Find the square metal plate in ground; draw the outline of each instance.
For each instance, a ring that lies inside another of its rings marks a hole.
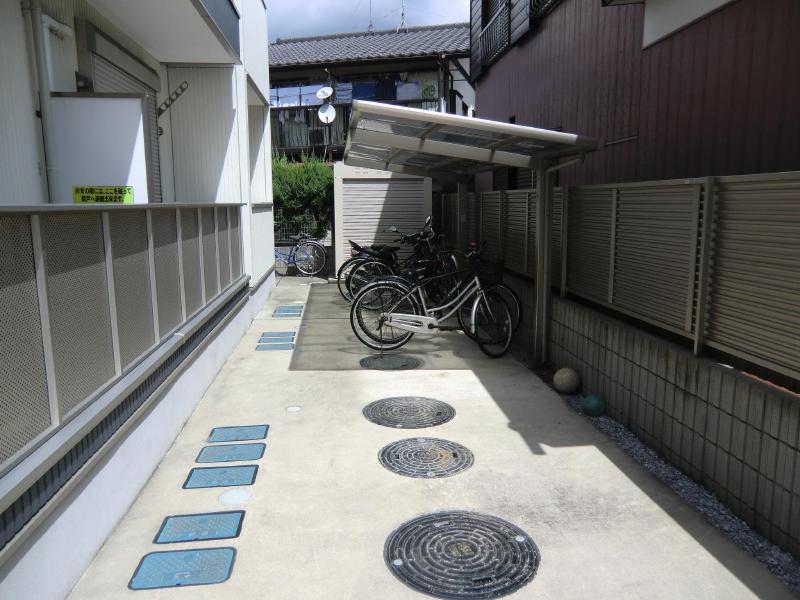
[[[233,462],[259,460],[263,456],[265,449],[265,444],[261,443],[252,443],[250,444],[235,444],[211,446],[203,447],[197,457],[196,462],[204,463]]]
[[[279,344],[274,343],[270,344],[260,344],[256,346],[256,351],[285,351],[294,349],[294,344]]]
[[[255,481],[258,468],[258,465],[244,465],[242,466],[216,467],[196,467],[191,470],[183,486],[184,489],[193,489],[252,485]]]
[[[261,337],[259,340],[259,344],[278,343],[293,343],[295,338],[293,337]]]
[[[215,584],[225,582],[231,575],[236,552],[233,547],[151,552],[143,557],[129,583],[128,587],[133,590],[141,590]]]
[[[297,332],[262,332],[261,336],[262,338],[266,337],[275,338],[294,338],[296,333]]]
[[[239,426],[217,427],[212,430],[208,440],[210,442],[223,442],[246,441],[265,439],[268,431],[269,425],[249,425],[247,426]]]
[[[210,513],[168,516],[164,520],[154,540],[155,544],[162,544],[214,540],[234,538],[239,537],[245,512],[239,510]]]

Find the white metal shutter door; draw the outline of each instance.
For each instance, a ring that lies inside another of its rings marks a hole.
[[[159,143],[157,116],[156,91],[98,55],[92,54],[94,91],[100,93],[136,93],[145,95],[145,111],[144,118],[146,130],[145,139],[147,154],[149,188],[148,193],[150,202],[162,202]]]
[[[349,256],[350,248],[347,240],[352,240],[363,245],[378,243],[392,244],[398,237],[392,233],[382,233],[385,229],[393,225],[406,234],[419,232],[427,218],[424,179],[344,179],[343,184],[343,215],[342,250],[344,256]]]

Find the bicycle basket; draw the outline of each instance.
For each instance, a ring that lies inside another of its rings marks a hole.
[[[502,283],[504,271],[504,262],[501,258],[493,260],[480,258],[471,262],[471,266],[473,271],[479,278],[481,282],[484,286],[493,285]]]

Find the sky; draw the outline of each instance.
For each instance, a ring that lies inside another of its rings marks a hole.
[[[279,38],[300,37],[337,33],[364,31],[368,29],[370,0],[271,0],[268,4],[268,21],[270,42]],[[469,0],[405,0],[406,23],[409,27],[415,26],[469,21]],[[401,22],[401,0],[372,0],[372,15],[375,29],[397,28]]]

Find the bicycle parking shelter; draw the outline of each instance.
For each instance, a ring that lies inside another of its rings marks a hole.
[[[459,248],[467,243],[465,226],[469,180],[476,174],[502,166],[529,169],[536,173],[536,290],[534,362],[540,364],[547,360],[547,327],[549,316],[551,269],[552,173],[582,160],[587,153],[601,149],[603,144],[600,140],[569,133],[354,99],[343,163],[348,165],[453,181],[457,182],[458,197],[457,208],[458,233],[455,242]]]

